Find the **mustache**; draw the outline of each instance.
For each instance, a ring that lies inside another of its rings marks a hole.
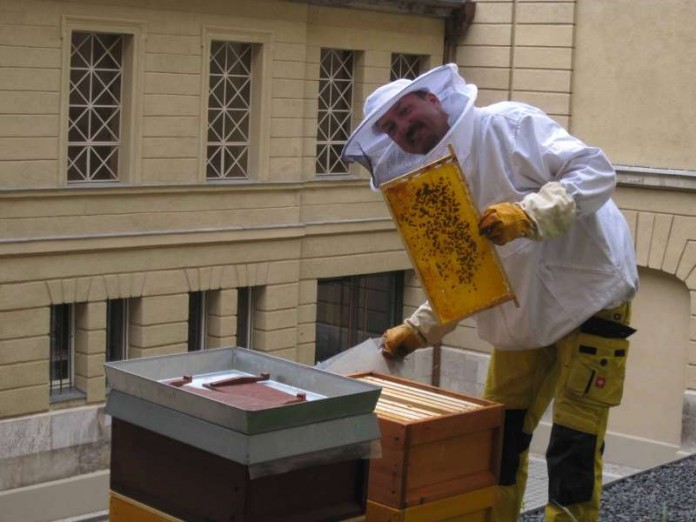
[[[414,123],[408,130],[405,135],[407,141],[411,143],[413,143],[414,136],[417,131],[422,127],[422,123]]]

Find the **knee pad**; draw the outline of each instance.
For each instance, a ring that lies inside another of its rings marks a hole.
[[[592,499],[595,483],[595,457],[597,436],[560,425],[554,423],[552,430],[549,444],[546,455],[549,479],[549,498],[550,502],[564,506],[586,502]]]
[[[505,411],[504,429],[501,462],[500,485],[505,486],[509,486],[515,484],[520,462],[520,455],[528,449],[533,435],[523,432],[523,426],[527,411],[526,409],[520,410],[512,410],[510,409]]]

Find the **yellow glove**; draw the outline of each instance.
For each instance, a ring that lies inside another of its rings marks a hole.
[[[417,349],[421,347],[421,343],[413,329],[406,324],[402,324],[387,330],[383,335],[382,340],[382,355],[387,358],[404,357]]]
[[[484,211],[479,223],[479,233],[484,236],[488,237],[491,241],[497,245],[503,245],[513,240],[521,237],[526,238],[533,238],[535,235],[535,224],[523,209],[518,204],[510,203],[502,203],[488,206]]]

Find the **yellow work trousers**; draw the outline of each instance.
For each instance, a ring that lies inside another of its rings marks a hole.
[[[598,520],[601,491],[602,459],[609,408],[620,403],[623,389],[628,342],[609,327],[609,332],[582,326],[549,347],[519,351],[493,350],[484,391],[484,398],[501,403],[506,406],[500,481],[493,516],[493,522],[513,522],[518,521],[527,480],[528,452],[532,434],[553,398],[553,424],[546,456],[549,478],[549,502],[545,510],[546,521],[591,522]],[[628,325],[630,318],[630,302],[617,308],[602,311],[595,315],[602,326]]]

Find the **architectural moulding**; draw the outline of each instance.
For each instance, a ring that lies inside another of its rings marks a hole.
[[[618,178],[618,183],[620,186],[653,188],[664,189],[671,189],[683,191],[696,191],[696,171],[684,170],[659,169],[653,168],[629,166],[615,166]]]

